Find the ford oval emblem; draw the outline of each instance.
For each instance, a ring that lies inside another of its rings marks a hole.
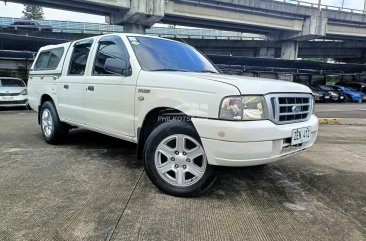
[[[293,106],[292,109],[293,112],[296,113],[300,113],[302,109],[301,106]]]

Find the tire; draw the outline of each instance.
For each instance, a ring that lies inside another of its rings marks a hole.
[[[40,122],[42,134],[46,142],[50,144],[56,144],[61,142],[68,133],[69,131],[68,125],[60,121],[57,111],[52,101],[46,101],[42,106],[40,112]]]
[[[25,107],[27,111],[28,109],[28,111],[32,110],[32,109],[28,103],[27,103]]]
[[[181,121],[169,121],[160,125],[151,133],[146,142],[144,149],[144,162],[146,171],[148,176],[152,182],[156,186],[162,191],[168,194],[179,197],[190,197],[199,195],[211,187],[217,178],[216,168],[208,164],[206,156],[199,137],[194,127],[190,123]],[[184,146],[180,143],[185,143]]]
[[[353,102],[352,97],[350,95],[346,94],[345,97],[345,102]]]

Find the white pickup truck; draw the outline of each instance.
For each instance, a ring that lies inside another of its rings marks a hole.
[[[31,69],[29,77],[28,97],[30,106],[38,112],[38,119],[45,141],[53,144],[62,140],[72,127],[84,128],[128,141],[137,143],[137,157],[143,159],[148,176],[157,187],[166,193],[177,196],[190,196],[199,194],[209,188],[216,178],[216,166],[250,166],[266,164],[300,152],[312,146],[316,139],[318,130],[318,119],[313,113],[313,98],[310,89],[303,85],[285,81],[224,75],[204,56],[192,47],[186,44],[161,38],[132,34],[112,34],[84,39],[68,43],[41,48]]]

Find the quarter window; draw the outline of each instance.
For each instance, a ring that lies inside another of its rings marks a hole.
[[[70,61],[69,71],[68,74],[71,75],[84,75],[88,58],[92,44],[92,41],[88,40],[90,41],[75,43],[74,48]]]
[[[58,48],[41,52],[39,55],[35,64],[35,70],[55,70],[58,66],[62,57],[64,52],[64,48],[62,47],[60,48]]]

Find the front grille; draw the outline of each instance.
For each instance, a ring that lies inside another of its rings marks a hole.
[[[285,124],[305,121],[309,119],[311,115],[313,106],[313,102],[311,94],[279,94],[275,95],[270,95],[270,104],[269,106],[273,109],[269,111],[272,115],[272,121],[278,124]]]
[[[20,93],[0,93],[0,96],[16,96],[20,95]]]
[[[26,100],[22,100],[20,101],[0,101],[0,105],[11,105],[24,104],[28,101]]]

